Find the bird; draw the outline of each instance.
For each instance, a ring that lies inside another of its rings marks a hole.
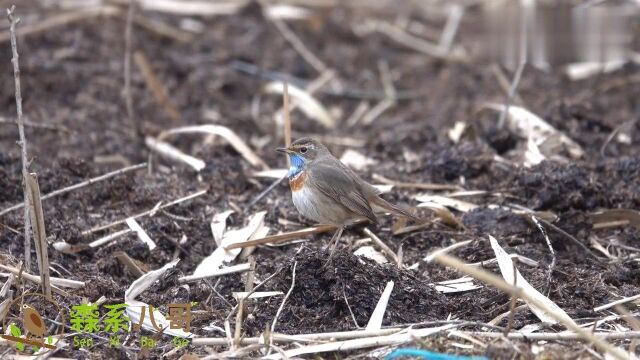
[[[390,203],[380,197],[381,191],[365,181],[349,167],[333,156],[326,146],[313,138],[303,137],[293,142],[289,147],[276,149],[276,151],[284,153],[290,158],[290,166],[287,175],[292,195],[292,200],[296,208],[303,216],[319,223],[332,225],[337,228],[329,244],[331,248],[330,259],[345,228],[364,219],[374,223],[378,222],[375,212],[387,212],[399,216],[422,222],[421,218],[398,206]]]
[[[34,338],[34,334],[38,339],[42,339],[46,330],[45,325],[41,316],[37,310],[31,306],[26,304],[22,304],[23,316],[23,324],[27,332],[27,338]]]

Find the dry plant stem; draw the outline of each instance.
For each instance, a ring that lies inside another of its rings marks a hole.
[[[640,332],[640,320],[634,317],[632,313],[629,312],[626,308],[621,305],[616,305],[615,308],[618,313],[622,315],[622,317],[630,326],[635,332]],[[637,343],[637,339],[633,339],[629,346],[629,352],[634,355]]]
[[[386,255],[394,262],[399,266],[401,266],[401,264],[400,260],[395,252],[388,247],[383,241],[372,232],[369,228],[365,227],[363,231],[373,242],[377,244]]]
[[[52,192],[43,196],[42,196],[41,200],[45,200],[56,196],[70,192],[78,189],[110,178],[116,176],[132,171],[134,171],[146,167],[146,163],[139,164],[127,167],[96,177],[90,179]],[[21,203],[0,211],[0,216],[4,215],[14,210],[24,207],[24,203]]]
[[[315,227],[309,228],[282,234],[268,236],[261,239],[257,239],[239,243],[232,244],[224,248],[227,250],[242,248],[271,243],[275,244],[293,240],[299,239],[304,236],[322,233],[331,231],[336,229],[336,227],[332,225],[320,225]]]
[[[596,312],[608,309],[622,304],[640,299],[640,294],[629,297],[626,297],[610,303],[594,308],[593,311]]]
[[[551,279],[556,263],[556,256],[550,240],[544,228],[540,223],[537,217],[531,215],[530,217],[532,221],[536,226],[541,233],[547,245],[552,256],[552,261],[548,268],[547,285],[547,295],[551,290]]]
[[[81,235],[86,236],[99,231],[105,230],[112,227],[125,223],[127,218],[131,217],[135,219],[154,213],[158,211],[172,206],[195,198],[204,195],[208,190],[201,190],[196,192],[168,203],[161,206],[152,208],[152,209],[141,212],[132,216],[128,216],[124,218],[108,224],[100,226],[98,226],[82,232]]]
[[[324,72],[328,67],[316,56],[311,52],[297,36],[287,25],[285,22],[279,19],[271,19],[277,29],[285,39],[302,57],[305,61],[311,65],[318,73]]]
[[[539,222],[547,226],[553,230],[564,236],[573,242],[580,247],[589,255],[594,259],[599,261],[600,259],[585,245],[577,239],[571,235],[555,225],[548,221],[541,218],[537,218]]]
[[[152,93],[156,102],[162,107],[170,118],[175,121],[181,121],[181,116],[175,105],[173,104],[168,95],[166,89],[155,73],[147,57],[140,51],[136,51],[133,55],[134,61],[142,73],[148,86]]]
[[[29,207],[36,251],[38,264],[43,292],[46,297],[51,300],[51,288],[49,268],[48,249],[46,238],[45,224],[39,187],[36,175],[32,172],[27,179],[27,185],[29,192],[29,198],[30,202]]]
[[[289,102],[288,83],[284,81],[283,102],[284,126],[284,135],[285,147],[290,147],[292,140],[292,136],[291,134],[292,130],[290,113],[289,106]],[[287,155],[287,165],[290,166],[290,159]]]
[[[263,198],[271,192],[277,186],[281,183],[287,178],[286,174],[285,176],[281,178],[276,180],[271,184],[263,191],[258,195],[249,203],[248,207],[251,207],[257,203]],[[287,161],[291,161],[288,158]]]
[[[505,123],[506,117],[509,112],[509,108],[515,95],[523,72],[527,61],[527,48],[528,44],[527,39],[527,19],[523,8],[521,8],[520,26],[520,57],[519,64],[510,87],[505,103],[505,107],[501,113],[498,124],[498,128],[503,128]]]
[[[509,93],[511,87],[509,82],[504,72],[500,66],[496,63],[491,66],[491,69],[494,73],[501,88],[503,89],[505,93]],[[519,106],[526,107],[522,99],[516,89],[513,99],[513,103]]]
[[[11,273],[15,275],[20,279],[25,279],[40,285],[42,284],[41,278],[32,274],[22,271],[22,268],[19,269],[4,265],[0,263],[0,268]],[[57,287],[58,286],[51,286],[52,291],[60,295],[68,297],[70,295],[66,292]]]
[[[181,30],[170,25],[157,19],[152,20],[143,16],[138,15],[134,15],[134,22],[139,26],[146,30],[154,33],[160,36],[168,38],[176,41],[182,43],[187,43],[193,39],[193,34],[189,32]]]
[[[270,330],[270,334],[273,334],[275,331],[275,327],[277,323],[277,321],[285,305],[295,286],[295,279],[296,273],[297,261],[295,261],[293,266],[292,273],[292,278],[291,285],[288,291],[278,309],[271,325]],[[273,339],[274,338],[270,337],[270,347],[273,343]]]
[[[292,335],[282,334],[271,334],[273,341],[279,343],[304,342],[313,342],[331,340],[365,338],[363,337],[389,335],[405,330],[405,328],[390,328],[373,331],[367,330],[361,330],[338,332],[307,334]],[[194,338],[191,345],[202,346],[227,345],[229,341],[225,338]],[[260,337],[255,337],[251,338],[246,338],[242,339],[241,344],[244,345],[256,344],[260,341]]]
[[[584,336],[580,334],[571,332],[551,333],[530,333],[510,332],[507,337],[509,339],[522,340],[537,341],[544,340],[548,341],[565,340],[585,340]],[[627,332],[589,332],[589,334],[602,340],[615,340],[640,339],[640,331],[629,331]],[[500,332],[483,332],[463,331],[463,333],[479,337],[500,338],[504,338],[504,334]],[[628,359],[627,357],[623,357],[623,359]]]
[[[378,174],[373,174],[372,179],[381,183],[394,186],[400,188],[412,188],[424,190],[440,191],[445,190],[460,191],[464,190],[460,186],[454,185],[445,184],[429,183],[420,183],[402,182],[389,179]]]
[[[22,172],[24,203],[24,244],[25,266],[28,271],[31,267],[31,243],[30,236],[31,226],[29,214],[29,193],[27,188],[28,170],[29,164],[27,154],[27,146],[24,128],[22,109],[21,85],[20,80],[19,57],[17,49],[16,30],[16,26],[21,19],[14,17],[15,6],[7,9],[7,14],[10,25],[9,29],[11,42],[12,56],[11,60],[14,72],[15,94],[16,107],[17,111],[17,121],[19,133],[19,145],[21,148]]]
[[[32,25],[25,26],[17,33],[22,37],[48,31],[54,28],[66,25],[73,22],[81,21],[104,15],[107,16],[111,16],[119,13],[119,9],[117,7],[109,6],[98,6],[71,12],[67,12],[62,14],[49,17]],[[0,44],[10,40],[10,36],[6,34],[0,34]]]
[[[514,312],[515,307],[518,297],[517,295],[512,295],[510,303],[510,308],[508,318],[508,323],[503,335],[507,336],[510,332],[513,326],[514,315],[515,311]],[[517,269],[516,264],[517,260],[512,258],[513,274],[517,274]],[[517,289],[517,276],[514,276],[513,283],[513,287]]]
[[[603,352],[608,353],[621,360],[627,359],[628,355],[620,349],[611,345],[602,339],[593,335],[592,333],[580,327],[573,322],[567,321],[564,316],[555,310],[546,306],[546,304],[507,283],[501,278],[489,272],[472,267],[454,257],[441,254],[434,259],[441,264],[455,269],[461,272],[471,276],[478,280],[493,286],[511,295],[515,295],[523,299],[541,309],[544,309],[549,315],[582,338],[593,343],[599,349]],[[499,335],[504,336],[504,334]]]
[[[134,119],[133,108],[133,101],[131,91],[131,59],[132,37],[133,20],[135,13],[136,0],[131,0],[129,4],[129,8],[127,13],[125,29],[125,44],[124,67],[123,65],[124,73],[124,92],[125,102],[129,123],[133,124]]]

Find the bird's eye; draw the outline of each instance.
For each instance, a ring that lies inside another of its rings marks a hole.
[[[300,150],[300,152],[304,154],[305,153],[306,153],[308,149],[306,148],[308,147],[301,147]]]

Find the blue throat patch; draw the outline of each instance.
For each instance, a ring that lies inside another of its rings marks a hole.
[[[293,178],[298,175],[298,174],[304,170],[305,162],[304,158],[301,156],[297,154],[289,154],[290,162],[291,160],[291,165],[289,169],[288,175],[287,175],[289,179]]]

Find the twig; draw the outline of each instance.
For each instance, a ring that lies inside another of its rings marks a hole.
[[[30,127],[39,129],[43,129],[56,131],[61,132],[70,132],[70,130],[64,126],[60,126],[49,124],[36,123],[29,120],[23,116],[23,125],[26,127]],[[17,121],[12,119],[8,119],[4,117],[0,116],[0,124],[17,124]]]
[[[301,238],[301,237],[309,235],[322,233],[331,231],[336,229],[336,227],[332,225],[320,225],[318,226],[281,234],[268,236],[260,239],[251,240],[239,243],[235,243],[225,247],[226,250],[229,250],[238,248],[242,248],[271,243],[275,244]]]
[[[112,177],[120,175],[128,172],[133,171],[144,168],[146,165],[146,163],[139,164],[127,167],[101,175],[73,185],[60,189],[54,191],[43,196],[42,196],[41,200],[44,200],[76,190],[83,187],[103,181]],[[21,203],[0,211],[0,216],[4,215],[12,211],[22,208],[25,204]]]
[[[287,178],[286,174],[285,176],[276,180],[271,184],[263,191],[259,194],[249,203],[248,207],[251,207],[257,203],[263,198],[271,192],[277,186],[281,183]]]
[[[176,107],[170,99],[164,86],[157,76],[146,56],[140,51],[136,51],[133,55],[134,61],[142,73],[148,86],[152,93],[155,100],[165,111],[170,118],[175,121],[181,121],[181,115]]]
[[[498,63],[491,65],[491,69],[497,79],[498,83],[505,93],[509,93],[511,86],[504,72]],[[513,103],[520,106],[525,107],[522,99],[516,89],[513,99]]]
[[[279,19],[271,19],[277,29],[285,39],[302,57],[305,61],[311,65],[318,73],[323,73],[328,67],[316,56],[310,51],[291,29],[287,26],[285,22]]]
[[[134,277],[138,278],[144,275],[145,273],[134,261],[125,251],[120,251],[112,255],[122,264],[122,265],[129,269]]]
[[[27,179],[27,187],[29,190],[29,201],[30,199],[29,209],[36,250],[38,264],[43,292],[46,297],[51,301],[51,288],[49,267],[48,250],[43,212],[38,181],[35,173],[30,173]]]
[[[398,27],[386,22],[380,22],[375,25],[375,30],[387,36],[398,43],[414,50],[436,58],[457,61],[463,60],[462,54],[450,51],[453,49],[445,49],[438,45],[429,42],[406,32]]]
[[[154,213],[159,210],[167,208],[172,206],[195,198],[204,195],[208,190],[201,190],[196,192],[168,203],[156,208],[156,207],[139,213],[132,216],[129,216],[111,223],[104,225],[98,226],[82,232],[81,235],[86,236],[94,233],[100,231],[125,223],[126,219],[130,217],[136,219]]]
[[[596,260],[600,261],[600,258],[595,255],[589,248],[573,236],[562,229],[553,224],[546,220],[538,217],[538,221],[542,223],[570,240],[583,249],[589,255]]]
[[[348,301],[345,290],[344,283],[342,284],[343,296],[344,299],[351,316],[354,323],[357,329],[361,329],[362,327],[359,325],[353,312]]]
[[[133,108],[133,101],[131,91],[131,64],[132,32],[134,15],[135,15],[136,0],[131,0],[129,3],[129,8],[127,13],[125,29],[125,44],[124,67],[123,65],[124,73],[124,93],[125,101],[129,123],[133,124],[134,119]]]
[[[535,225],[542,234],[549,249],[552,257],[552,261],[548,268],[547,285],[547,295],[551,290],[551,279],[556,263],[556,256],[550,240],[544,228],[540,223],[537,217],[533,215],[530,215],[531,219]]]
[[[373,180],[378,181],[382,183],[392,185],[399,188],[410,188],[435,191],[450,190],[462,191],[463,189],[459,186],[455,185],[432,183],[420,183],[404,182],[392,180],[382,176],[378,174],[373,174],[372,177]]]
[[[448,53],[451,49],[454,40],[459,28],[460,23],[466,9],[462,6],[453,4],[450,8],[448,17],[440,36],[439,45],[444,51]]]
[[[640,299],[640,294],[632,296],[623,298],[607,304],[599,306],[593,309],[594,312],[596,312],[608,309],[617,305],[623,304],[628,302],[633,301]]]
[[[377,244],[386,255],[393,261],[400,266],[400,261],[396,253],[391,250],[383,241],[372,232],[369,228],[365,227],[363,231],[373,242]]]
[[[189,32],[176,28],[168,24],[157,19],[150,19],[146,17],[138,15],[134,15],[134,22],[139,26],[149,31],[161,36],[183,43],[187,43],[193,39],[193,34]]]
[[[635,332],[640,332],[640,320],[634,317],[632,313],[627,310],[624,306],[620,305],[616,305],[615,308],[616,310],[621,316],[631,327]],[[635,354],[636,345],[637,343],[637,339],[633,339],[629,346],[629,351],[631,354]]]
[[[520,60],[505,102],[505,106],[503,110],[500,114],[498,125],[498,128],[503,128],[511,104],[514,97],[525,67],[527,62],[527,48],[528,44],[527,31],[527,19],[524,11],[521,11],[520,25],[521,23],[520,32]]]
[[[513,323],[516,304],[518,297],[515,293],[511,298],[507,326],[504,331],[504,336],[508,336],[513,326]],[[513,274],[517,274],[516,259],[512,258]],[[517,276],[513,276],[513,287],[517,289]]]
[[[10,272],[19,277],[19,279],[22,278],[41,285],[42,281],[40,277],[26,272],[22,271],[22,269],[16,269],[16,268],[0,264],[0,269],[2,269]],[[56,280],[67,280],[63,279],[50,278],[51,282],[55,283],[51,287],[52,290],[58,294],[66,297],[70,296],[68,293],[55,286]]]
[[[293,266],[292,273],[292,278],[291,285],[289,289],[279,307],[274,318],[270,328],[270,332],[272,335],[275,331],[275,327],[278,319],[285,305],[295,286],[295,279],[296,273],[297,261],[295,261]],[[273,340],[270,336],[270,345],[272,345],[273,341]]]
[[[567,340],[583,340],[586,338],[581,334],[572,332],[550,333],[530,333],[510,332],[507,337],[508,339],[512,339],[536,341],[544,340],[548,341]],[[640,331],[630,331],[626,332],[601,332],[589,333],[594,337],[603,340],[615,340],[640,339]],[[492,332],[487,332],[463,331],[462,333],[468,334],[474,336],[481,337],[500,338],[504,337],[504,333]],[[623,359],[627,359],[625,356]]]
[[[29,194],[27,186],[28,172],[29,163],[27,153],[27,145],[24,128],[22,109],[21,84],[20,81],[19,56],[17,49],[16,30],[16,26],[21,20],[14,17],[15,6],[11,6],[7,11],[8,19],[10,23],[10,32],[12,55],[12,62],[14,73],[15,93],[15,97],[17,113],[17,121],[19,133],[19,145],[21,149],[23,191],[24,199],[23,206],[25,207],[24,212],[24,244],[25,266],[28,271],[31,267],[31,241],[30,236],[31,226],[29,214]]]
[[[289,102],[288,83],[284,81],[283,100],[284,127],[284,137],[285,147],[289,147],[292,142],[292,138],[291,134],[292,130],[291,120],[289,106]],[[290,159],[287,155],[287,161],[288,167],[290,164]]]
[[[39,33],[51,30],[53,28],[63,26],[73,22],[81,21],[104,15],[107,16],[111,16],[119,13],[120,11],[117,7],[111,6],[98,6],[80,10],[73,12],[69,12],[49,17],[40,21],[35,24],[26,26],[19,31],[18,35],[22,37]],[[10,36],[6,34],[0,34],[0,44],[10,40]]]
[[[199,275],[190,275],[181,277],[178,279],[180,283],[186,283],[208,278],[210,278],[235,273],[247,271],[250,269],[250,263],[245,263],[241,264],[233,265],[228,267],[224,267],[214,273],[210,273]]]
[[[520,288],[516,288],[509,284],[499,277],[486,271],[469,266],[456,258],[446,255],[438,255],[435,260],[443,265],[451,267],[461,272],[471,276],[481,281],[491,285],[508,294],[520,297],[537,307],[546,311],[546,313],[584,339],[591,342],[602,351],[610,354],[617,358],[622,360],[627,358],[627,354],[622,350],[613,346],[605,341],[601,338],[595,336],[590,332],[580,327],[572,321],[567,321],[566,316],[556,310],[549,307],[543,302],[521,290]]]

